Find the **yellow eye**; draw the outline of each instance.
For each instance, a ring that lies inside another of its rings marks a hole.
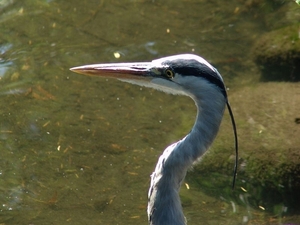
[[[174,73],[171,69],[167,69],[165,70],[165,74],[168,78],[172,79],[174,77]]]

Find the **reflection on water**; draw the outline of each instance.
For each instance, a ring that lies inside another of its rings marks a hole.
[[[172,54],[189,52],[201,55],[213,62],[223,75],[227,85],[233,87],[256,81],[248,66],[253,66],[248,59],[249,43],[261,29],[261,25],[251,15],[232,13],[241,10],[242,4],[237,2],[175,1],[132,1],[127,3],[115,1],[74,1],[70,2],[50,1],[18,1],[0,0],[0,102],[0,144],[1,148],[0,171],[0,224],[147,224],[146,209],[149,178],[158,157],[165,147],[188,133],[193,124],[196,110],[192,101],[183,97],[173,96],[115,81],[80,76],[71,73],[68,68],[86,63],[132,61],[144,61]],[[234,193],[230,189],[231,174],[208,171],[204,172],[194,171],[189,174],[181,192],[182,203],[189,224],[236,224],[283,224],[287,221],[298,222],[297,218],[289,217],[285,220],[287,208],[284,204],[277,204],[270,211],[260,198],[253,205],[252,196],[261,196],[240,184],[245,190],[237,188]],[[231,149],[232,143],[226,140],[232,140],[229,122],[225,115],[224,124],[213,148]],[[221,156],[227,160],[231,153]],[[241,175],[238,180],[244,181]]]

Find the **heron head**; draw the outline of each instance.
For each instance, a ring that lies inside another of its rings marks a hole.
[[[77,73],[118,79],[127,82],[160,90],[165,92],[174,94],[194,96],[197,91],[206,83],[212,84],[217,89],[224,95],[225,99],[227,98],[225,86],[222,78],[216,69],[205,60],[197,55],[189,54],[181,54],[157,59],[150,62],[124,63],[95,64],[76,67],[69,69],[72,71]]]

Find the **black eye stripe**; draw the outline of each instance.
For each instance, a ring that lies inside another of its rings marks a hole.
[[[188,68],[190,69],[184,68],[177,68],[175,69],[176,73],[178,73],[184,76],[199,76],[205,78],[205,79],[219,87],[221,90],[221,91],[226,93],[225,88],[225,86],[223,82],[218,76],[217,71],[213,72],[210,68],[204,67],[200,69],[194,68]]]
[[[173,72],[176,73],[180,74],[184,76],[197,76],[205,78],[208,81],[214,84],[218,87],[219,87],[224,96],[227,97],[226,89],[223,81],[221,77],[221,76],[216,69],[212,70],[211,68],[204,64],[198,62],[198,61],[191,59],[192,60],[182,61],[174,61],[170,62],[170,61],[166,63]]]

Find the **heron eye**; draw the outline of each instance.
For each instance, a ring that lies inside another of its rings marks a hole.
[[[165,74],[168,78],[172,79],[174,77],[174,73],[171,69],[167,69],[165,70]]]

